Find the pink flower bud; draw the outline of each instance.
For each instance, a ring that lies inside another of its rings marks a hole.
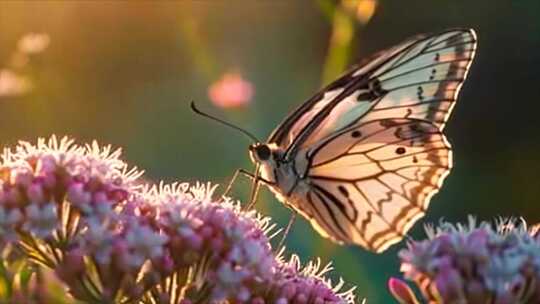
[[[106,193],[102,191],[98,191],[93,194],[93,201],[97,203],[108,203],[108,197]]]
[[[410,287],[404,282],[396,278],[390,278],[388,282],[388,287],[390,291],[396,300],[401,304],[415,304],[419,303]]]
[[[198,250],[202,247],[203,241],[202,237],[198,235],[194,234],[186,238],[186,240],[189,247],[193,250]]]
[[[76,205],[85,205],[90,203],[92,199],[92,195],[84,190],[84,185],[81,183],[72,183],[69,187],[67,193],[67,197],[69,201]]]
[[[83,275],[85,271],[85,264],[83,258],[83,253],[80,249],[76,249],[69,252],[65,255],[64,260],[60,263],[56,269],[56,272],[59,277],[60,278],[65,281],[75,281],[79,279]]]
[[[13,176],[15,178],[14,179],[13,183],[18,186],[27,187],[29,187],[32,183],[33,179],[34,179],[32,174],[29,172],[20,172]]]
[[[57,179],[55,175],[53,174],[45,174],[43,177],[43,185],[48,189],[54,189],[57,183]]]
[[[203,238],[209,238],[213,235],[214,231],[213,231],[212,227],[208,226],[206,226],[202,228],[200,233]]]
[[[45,198],[43,190],[41,184],[36,183],[32,183],[27,189],[27,195],[31,202],[36,203],[43,203],[45,200]]]
[[[22,203],[23,205],[22,196],[19,189],[14,187],[11,187],[10,189],[9,187],[5,193],[6,201],[10,204],[14,206],[20,206]]]
[[[210,247],[211,247],[213,251],[218,252],[223,249],[224,243],[223,239],[217,237],[212,239],[211,240]]]
[[[266,303],[262,297],[258,297],[254,298],[251,302],[251,304],[264,304]]]
[[[293,303],[304,304],[308,302],[308,298],[305,293],[299,293],[295,298]]]
[[[293,298],[296,293],[296,287],[294,284],[290,283],[284,285],[282,289],[282,297],[289,299]]]
[[[128,192],[124,189],[114,189],[108,193],[108,199],[115,201],[113,202],[118,202],[125,201],[128,197]]]
[[[276,304],[288,304],[289,302],[287,299],[283,298],[279,298],[276,302]]]

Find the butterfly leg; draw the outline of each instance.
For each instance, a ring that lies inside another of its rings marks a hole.
[[[278,251],[281,250],[281,249],[284,244],[286,238],[291,229],[293,224],[294,224],[297,214],[296,211],[292,210],[292,213],[288,223],[285,229],[282,237],[276,248]]]
[[[229,194],[232,189],[232,187],[236,181],[236,180],[240,175],[241,174],[251,179],[255,179],[255,175],[243,169],[237,169],[233,175],[230,181],[228,182],[226,187],[224,191],[221,196],[222,197],[229,195]],[[260,177],[259,176],[259,181],[265,183],[269,183],[271,182],[265,180]]]
[[[254,180],[250,197],[249,203],[246,205],[244,210],[251,210],[254,206],[256,202],[260,188],[260,183],[261,181]]]
[[[259,165],[257,165],[255,170],[255,174],[251,174],[251,173],[244,171],[241,172],[253,179],[252,189],[249,202],[244,209],[245,210],[251,210],[256,202],[257,196],[258,198],[258,193],[260,189],[260,185],[263,184],[269,185],[270,186],[275,184],[259,176]]]
[[[220,199],[222,199],[227,196],[228,196],[230,192],[232,189],[232,187],[240,173],[241,173],[245,170],[241,169],[237,169],[233,175],[231,179],[228,183],[224,191],[220,197]]]
[[[249,211],[253,206],[258,195],[259,188],[261,183],[268,184],[273,184],[257,175],[259,174],[254,174],[244,169],[237,169],[228,183],[224,191],[220,197],[220,201],[224,199],[230,192],[236,180],[240,174],[244,175],[253,180],[253,187],[250,196],[249,202],[244,209]],[[259,170],[257,168],[256,172]]]
[[[257,164],[255,170],[255,174],[249,174],[248,172],[244,172],[250,176],[251,176],[253,180],[252,187],[250,195],[249,203],[246,205],[245,210],[251,210],[253,207],[256,201],[260,187],[260,181],[259,172],[260,166],[261,165]]]

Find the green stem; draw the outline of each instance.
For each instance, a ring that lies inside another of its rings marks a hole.
[[[355,21],[353,17],[345,11],[341,4],[338,5],[332,9],[326,7],[327,14],[332,13],[332,29],[328,52],[325,61],[322,79],[323,86],[336,78],[346,69],[349,59],[351,47],[354,41],[355,31]],[[320,1],[320,3],[324,3],[324,1]]]

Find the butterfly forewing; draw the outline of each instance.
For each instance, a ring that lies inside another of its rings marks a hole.
[[[472,30],[454,30],[435,35],[418,37],[393,48],[388,52],[384,52],[371,63],[350,72],[328,87],[313,104],[288,130],[293,130],[287,140],[282,143],[289,156],[296,154],[297,150],[308,147],[330,135],[361,120],[366,121],[382,118],[392,118],[407,117],[427,120],[442,128],[452,109],[460,87],[464,80],[475,52],[476,36]]]
[[[458,32],[451,32],[427,40],[411,49],[413,56],[409,55],[389,63],[392,68],[388,70],[375,71],[372,76],[380,85],[382,91],[387,92],[362,119],[365,121],[378,118],[397,117],[403,117],[423,119],[431,122],[442,129],[455,103],[460,87],[466,76],[474,55],[476,46],[476,38],[473,31],[460,31]]]
[[[354,68],[329,85],[316,95],[311,98],[290,114],[270,136],[268,142],[276,143],[280,147],[287,148],[297,139],[297,135],[312,122],[313,118],[327,106],[330,102],[335,100],[348,84],[349,85],[354,81],[359,81],[363,77],[357,77],[357,74],[364,75],[373,68],[379,66],[394,55],[399,53],[411,45],[415,43],[417,39],[413,38],[389,49],[378,53],[374,55],[359,66]]]

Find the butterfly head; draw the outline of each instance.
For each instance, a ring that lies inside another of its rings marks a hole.
[[[272,151],[270,146],[266,144],[260,143],[256,143],[249,146],[249,150],[250,156],[253,162],[258,163],[263,163],[269,161],[272,157]]]
[[[249,150],[250,156],[253,162],[263,164],[274,165],[282,159],[283,155],[283,150],[278,147],[275,143],[254,143],[249,146]]]
[[[272,143],[254,143],[249,146],[249,152],[251,160],[256,164],[260,165],[260,173],[262,178],[269,183],[273,183],[277,182],[277,178],[275,175],[280,170],[276,170],[281,167],[281,161],[283,154],[282,150],[276,144]]]

